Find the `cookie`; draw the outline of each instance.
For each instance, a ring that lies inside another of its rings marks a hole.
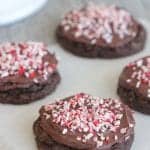
[[[111,150],[130,150],[133,141],[134,135],[134,127],[135,123],[133,118],[132,113],[129,108],[118,100],[110,99],[104,99],[92,96],[84,93],[80,93],[75,95],[56,102],[48,105],[43,106],[40,110],[40,114],[39,118],[35,122],[33,127],[36,138],[37,143],[39,150],[57,150],[55,149],[64,150],[75,150],[79,149],[88,150],[106,150],[104,149]]]
[[[1,103],[22,104],[29,103],[44,97],[52,92],[56,87],[60,80],[60,76],[57,70],[57,63],[58,63],[55,57],[55,55],[48,52],[47,48],[43,43],[31,42],[25,42],[15,43],[11,42],[13,43],[4,43],[0,44],[0,101]]]
[[[76,55],[86,57],[94,57],[111,58],[127,56],[136,53],[140,51],[144,48],[146,37],[146,32],[143,26],[137,21],[125,10],[116,6],[103,6],[89,5],[85,7],[78,10],[74,10],[66,14],[65,16],[59,25],[57,29],[56,34],[58,41],[65,49],[71,52]]]
[[[140,112],[150,114],[150,56],[148,56],[143,58],[142,58],[128,64],[123,70],[120,76],[118,86],[118,94],[124,102],[130,106],[132,108]]]
[[[34,132],[37,137],[36,138],[37,145],[39,150],[73,150],[73,149],[63,145],[56,142],[45,132],[43,130],[40,126],[40,119],[39,119],[35,121],[33,129],[34,129]]]
[[[57,29],[56,34],[58,40],[61,45],[67,50],[79,56],[88,57],[94,57],[111,58],[127,56],[138,52],[142,50],[144,46],[146,38],[146,32],[143,26],[137,21],[125,10],[116,6],[105,6],[103,7],[101,6],[90,5],[85,7],[78,10],[74,10],[66,14]]]

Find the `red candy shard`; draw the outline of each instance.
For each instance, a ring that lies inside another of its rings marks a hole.
[[[16,51],[17,50],[13,49],[9,51],[11,52],[10,53],[14,56],[16,55]]]
[[[150,78],[150,72],[147,72],[145,73],[146,77]]]
[[[31,72],[29,76],[31,79],[35,78],[36,74],[34,71],[32,72]]]
[[[24,67],[22,66],[21,65],[18,71],[19,75],[24,75],[25,71]]]
[[[94,120],[93,123],[96,127],[99,123],[99,120]]]

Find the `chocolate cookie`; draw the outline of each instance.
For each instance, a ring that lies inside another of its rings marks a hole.
[[[79,149],[86,150],[130,150],[133,141],[134,133],[134,125],[135,123],[131,112],[129,108],[125,105],[120,102],[121,101],[110,99],[103,99],[91,96],[87,94],[80,93],[51,104],[43,106],[40,110],[40,116],[34,124],[34,131],[39,150],[75,150]]]
[[[119,80],[118,89],[118,93],[122,100],[132,108],[138,111],[145,113],[150,114],[150,56],[149,56],[142,58],[133,62],[128,64],[123,70],[123,71],[120,76]]]
[[[78,10],[74,10],[66,14],[66,15],[58,27],[56,32],[57,38],[60,44],[67,50],[77,55],[85,57],[97,57],[110,58],[121,57],[133,54],[142,50],[144,46],[146,38],[146,33],[144,27],[137,21],[125,10],[121,8],[114,6],[107,6],[103,7],[92,5],[85,7]]]
[[[47,48],[43,43],[29,42],[23,42],[21,43],[6,43],[0,44],[0,101],[1,103],[22,104],[29,103],[36,100],[40,99],[49,94],[55,89],[57,84],[59,83],[60,79],[59,73],[57,71],[57,61],[54,54],[49,53],[47,49]]]

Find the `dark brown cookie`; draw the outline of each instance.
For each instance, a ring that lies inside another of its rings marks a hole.
[[[150,56],[148,56],[143,58],[142,58],[127,65],[123,70],[123,71],[120,76],[118,86],[118,94],[124,102],[130,106],[132,108],[138,111],[145,113],[150,114]]]
[[[58,27],[56,32],[57,38],[60,44],[67,50],[77,55],[85,57],[96,57],[111,58],[127,56],[138,52],[142,50],[144,46],[146,38],[146,32],[143,26],[136,21],[127,11],[121,8],[114,6],[105,7],[93,6],[87,6],[87,7],[69,12],[64,18],[61,23]]]
[[[129,108],[117,100],[107,99],[103,99],[95,98],[87,94],[81,93],[74,96],[65,99],[55,103],[48,105],[42,107],[40,111],[40,116],[38,120],[34,124],[34,132],[36,136],[37,143],[40,150],[47,150],[48,148],[51,150],[59,149],[64,150],[73,150],[77,149],[90,150],[129,150],[131,146],[133,141],[134,129],[134,120],[131,112]]]
[[[4,43],[0,45],[0,101],[1,103],[22,104],[29,103],[44,97],[52,92],[56,87],[60,80],[60,76],[57,70],[57,61],[54,55],[49,52],[48,52],[47,48],[43,43],[29,42],[26,42],[22,43]]]
[[[33,129],[36,136],[36,140],[37,144],[39,150],[73,150],[73,149],[63,145],[56,142],[45,132],[43,130],[40,126],[40,119],[36,120],[38,121],[35,121]]]
[[[34,132],[36,136],[36,140],[37,144],[39,150],[77,150],[72,148],[71,148],[67,146],[65,146],[56,142],[48,135],[44,132],[40,126],[39,122],[41,121],[39,120],[37,120],[34,124]],[[112,146],[110,150],[128,150],[130,149],[134,139],[134,135],[131,135],[130,138],[125,141],[121,143],[117,143],[113,145]],[[99,150],[105,150],[105,149],[96,149]],[[107,148],[106,150],[109,150]]]

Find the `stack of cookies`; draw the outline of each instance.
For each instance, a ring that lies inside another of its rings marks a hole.
[[[47,48],[43,43],[31,42],[21,42],[19,43],[6,43],[0,44],[0,102],[3,103],[22,104],[29,103],[44,97],[52,92],[56,87],[60,80],[60,76],[57,70],[57,61],[54,55],[49,52]]]
[[[104,99],[92,96],[84,93],[80,93],[73,96],[68,97],[64,99],[48,105],[43,106],[40,110],[40,115],[34,124],[34,130],[39,150],[75,150],[79,149],[88,150],[129,150],[133,141],[134,133],[134,125],[135,123],[132,114],[131,110],[125,105],[118,100],[110,99]]]

